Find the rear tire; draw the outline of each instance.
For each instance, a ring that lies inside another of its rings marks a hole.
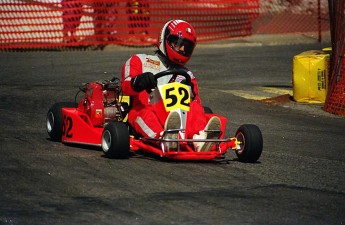
[[[106,157],[109,158],[124,159],[129,157],[130,145],[129,133],[128,128],[125,123],[121,122],[109,122],[105,127],[102,134],[102,139],[101,143],[102,149]]]
[[[235,138],[242,143],[239,144],[240,148],[236,150],[236,154],[239,160],[239,161],[244,162],[253,163],[257,161],[261,155],[263,147],[263,139],[262,134],[259,128],[255,125],[250,124],[246,124],[241,126],[240,126],[236,132]]]
[[[73,102],[58,102],[53,105],[48,111],[46,118],[46,123],[47,131],[49,136],[52,141],[61,141],[62,135],[63,118],[62,117],[62,108],[75,108],[79,105],[78,104]]]

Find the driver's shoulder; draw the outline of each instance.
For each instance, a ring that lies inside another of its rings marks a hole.
[[[155,55],[153,55],[141,53],[140,54],[136,54],[131,57],[137,57],[143,61],[147,61],[149,59],[153,60],[157,60],[158,62],[159,58]]]

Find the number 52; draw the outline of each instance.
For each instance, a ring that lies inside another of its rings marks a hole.
[[[188,85],[182,84],[178,82],[173,82],[175,83],[170,83],[159,87],[160,94],[161,94],[166,111],[171,111],[177,109],[182,109],[188,111],[189,111],[190,105],[190,88]]]

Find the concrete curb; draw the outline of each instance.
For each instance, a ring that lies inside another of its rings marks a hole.
[[[251,46],[262,46],[285,45],[306,44],[319,43],[319,38],[315,33],[311,34],[301,34],[295,33],[297,34],[261,34],[249,36],[247,37],[233,38],[217,41],[206,42],[198,44],[198,47],[202,46],[203,47],[233,47],[244,46],[242,47]],[[330,44],[331,40],[329,32],[326,32],[321,35],[321,44]]]
[[[264,46],[285,45],[308,44],[319,43],[318,39],[320,39],[316,33],[307,33],[305,34],[295,33],[293,34],[259,34],[245,37],[231,38],[226,39],[222,40],[203,42],[198,43],[197,47],[210,47],[214,48],[235,47],[241,47]],[[143,46],[132,46],[112,45],[108,45],[102,50],[106,51],[121,50],[126,50],[130,51],[134,49],[153,48],[155,47],[153,45]],[[329,32],[324,32],[321,36],[321,44],[331,44],[331,38]]]

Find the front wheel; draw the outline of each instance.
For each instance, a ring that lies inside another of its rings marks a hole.
[[[102,133],[102,138],[101,143],[102,149],[104,153],[107,158],[115,158],[119,159],[128,158],[129,156],[130,145],[129,134],[128,128],[125,123],[121,122],[109,122],[105,127]]]
[[[236,132],[235,136],[240,143],[239,145],[239,149],[236,150],[236,154],[238,158],[241,162],[246,162],[253,163],[257,161],[261,155],[263,147],[263,139],[262,134],[259,128],[255,125],[250,124],[246,124],[241,126],[240,126]]]

